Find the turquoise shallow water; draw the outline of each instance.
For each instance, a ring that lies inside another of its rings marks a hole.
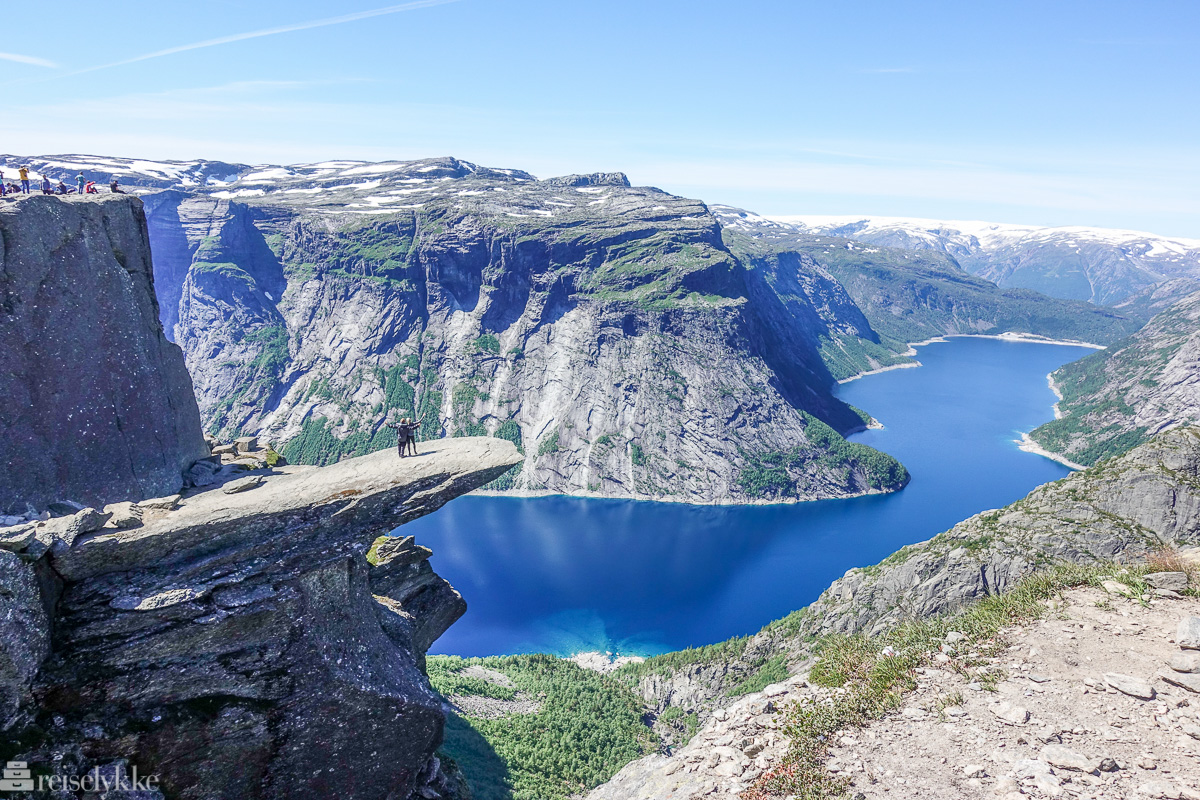
[[[830,582],[852,567],[875,563],[905,544],[924,540],[977,512],[1011,503],[1038,485],[1067,475],[1066,467],[1018,449],[1013,440],[1052,417],[1053,396],[1044,377],[1056,367],[1092,352],[1088,348],[976,338],[958,338],[919,347],[923,368],[886,371],[841,386],[840,397],[874,415],[885,427],[851,437],[898,457],[913,474],[908,488],[890,495],[773,506],[708,506],[552,497],[534,499],[465,497],[402,529],[433,550],[432,566],[465,596],[470,610],[435,644],[431,652],[470,655],[546,652],[564,655],[593,650],[645,655],[714,642],[757,631],[761,626],[813,601]]]

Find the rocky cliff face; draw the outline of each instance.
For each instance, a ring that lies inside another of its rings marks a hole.
[[[1079,464],[1088,465],[1131,448],[1164,429],[1200,423],[1200,291],[1162,310],[1144,327],[1127,340],[1056,371],[1051,378],[1062,397],[1055,420],[1036,428],[1029,436],[1041,446]],[[1146,298],[1151,308],[1156,302],[1153,296]]]
[[[451,159],[385,164],[339,162],[251,172],[208,194],[171,192],[149,198],[151,235],[161,262],[163,306],[178,304],[174,335],[187,354],[205,423],[215,432],[257,432],[277,443],[291,462],[325,463],[395,443],[382,418],[389,413],[423,418],[423,437],[493,435],[515,442],[526,456],[521,468],[491,488],[727,502],[839,497],[900,487],[908,477],[890,457],[846,443],[838,433],[861,427],[864,418],[837,400],[817,343],[833,328],[861,338],[875,336],[836,280],[810,261],[798,260],[764,270],[749,268],[725,248],[719,225],[703,204],[630,184],[620,173],[538,180],[518,171],[489,169]]]
[[[387,531],[493,479],[519,460],[511,442],[473,437],[439,444],[436,451],[403,462],[387,451],[321,468],[287,468],[248,487],[243,484],[143,505],[140,523],[123,530],[78,515],[0,531],[0,554],[8,563],[0,639],[0,720],[5,730],[2,757],[30,761],[38,771],[81,774],[93,765],[124,761],[159,777],[168,797],[306,797],[319,790],[342,797],[399,798],[436,796],[447,787],[435,755],[446,717],[422,670],[425,649],[466,609],[462,598],[427,566],[430,552],[407,539],[386,538]]]
[[[1005,508],[976,515],[927,542],[903,548],[874,568],[854,570],[832,585],[804,615],[813,632],[877,632],[905,617],[924,617],[960,607],[974,598],[1002,591],[1040,567],[1057,562],[1089,563],[1107,560],[1133,560],[1166,544],[1200,545],[1200,427],[1184,427],[1164,433],[1124,455],[1034,490],[1026,498]]]
[[[199,414],[180,350],[163,338],[142,204],[137,198],[112,196],[93,199],[28,196],[0,207],[0,397],[5,398],[0,413],[0,488],[0,513],[24,513],[28,503],[39,511],[52,502],[66,500],[93,505],[165,494],[180,489],[183,469],[208,452],[201,435]]]

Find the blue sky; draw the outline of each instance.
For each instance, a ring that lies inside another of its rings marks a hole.
[[[396,6],[374,0],[198,1],[6,2],[0,72],[6,112],[0,116],[0,151],[24,154],[76,152],[157,158],[205,158],[254,163],[282,163],[340,158],[399,159],[451,155],[491,166],[522,168],[542,177],[573,172],[622,170],[639,184],[773,214],[866,214],[1121,227],[1200,238],[1200,2],[800,2],[433,0]]]

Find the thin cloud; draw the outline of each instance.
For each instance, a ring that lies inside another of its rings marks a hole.
[[[136,63],[189,51],[281,34],[335,25],[456,2],[458,0],[415,0],[411,2],[328,18],[221,37],[160,50],[123,60],[79,70],[69,74],[76,75]]]
[[[908,73],[914,73],[918,70],[914,67],[888,67],[886,68],[869,68],[858,70],[859,74],[885,74]]]
[[[4,60],[31,65],[49,68],[56,68],[59,66],[57,63],[37,57],[19,54],[5,53],[0,52],[0,60]]]

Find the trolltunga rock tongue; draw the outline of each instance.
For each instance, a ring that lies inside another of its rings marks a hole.
[[[184,498],[178,510],[145,509],[141,527],[95,531],[48,555],[56,572],[65,580],[54,629],[54,647],[34,686],[44,718],[58,718],[54,736],[62,744],[79,744],[88,758],[125,757],[144,774],[159,774],[169,796],[273,798],[324,796],[355,798],[406,797],[421,790],[436,791],[444,710],[420,671],[426,648],[466,610],[464,601],[428,564],[429,551],[405,539],[369,550],[377,537],[502,474],[522,458],[513,444],[501,439],[467,438],[431,442],[419,457],[400,460],[391,449],[322,468],[289,467],[246,492],[227,494],[217,489]]]

